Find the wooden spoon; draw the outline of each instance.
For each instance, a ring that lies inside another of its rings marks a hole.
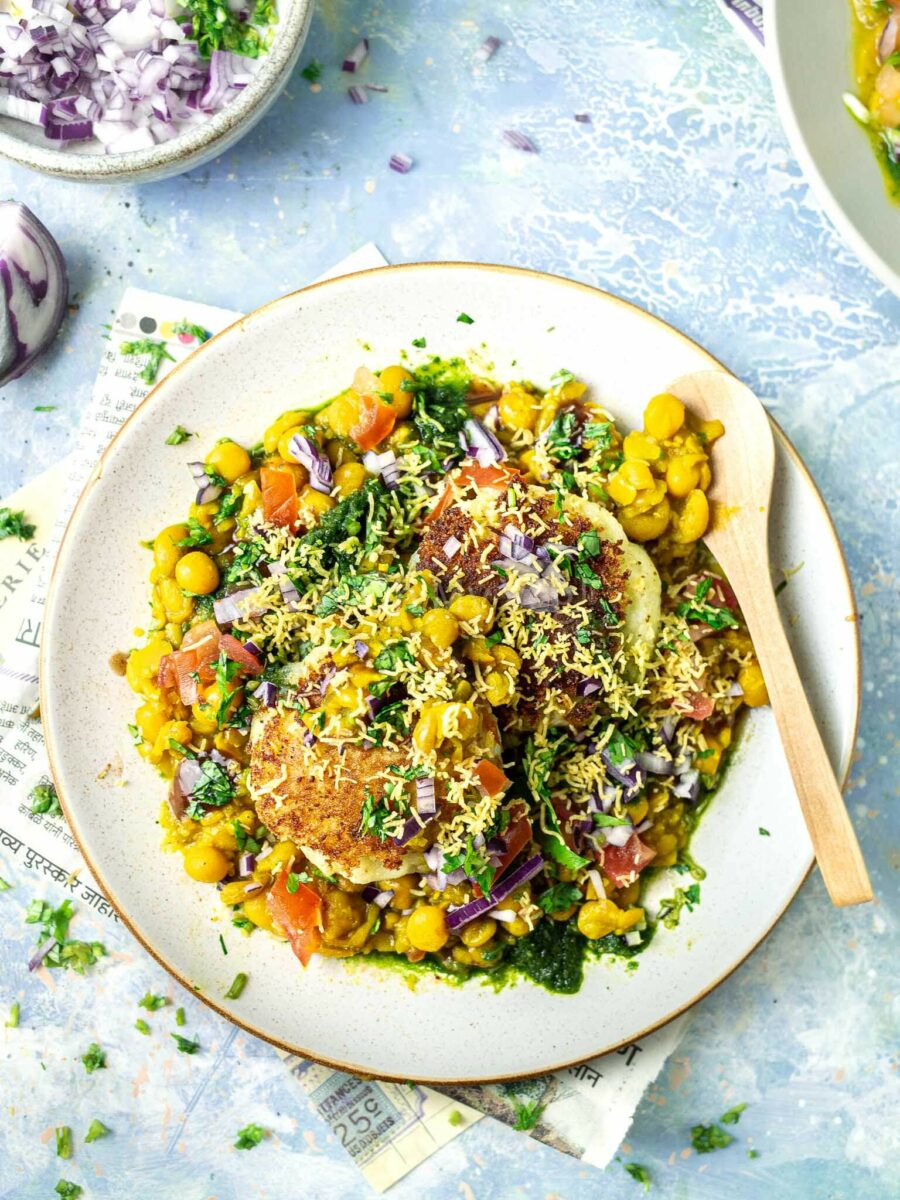
[[[703,539],[725,572],[739,602],[759,660],[797,794],[823,878],[833,904],[843,906],[871,901],[873,895],[859,845],[803,687],[782,625],[771,580],[768,547],[768,520],[774,473],[775,452],[770,422],[761,403],[743,383],[721,371],[703,371],[681,377],[668,388],[699,419],[721,419],[727,432],[712,448],[713,483],[709,495],[714,507],[711,528]]]

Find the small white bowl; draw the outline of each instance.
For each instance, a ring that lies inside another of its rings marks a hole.
[[[865,265],[900,296],[900,206],[889,199],[885,182],[868,137],[844,107],[842,95],[855,88],[851,59],[851,13],[846,0],[771,0],[765,17],[769,65],[780,118],[810,184],[838,231]]]
[[[252,80],[235,99],[206,121],[191,127],[177,137],[147,149],[108,154],[100,151],[92,142],[74,143],[67,149],[59,148],[45,138],[41,129],[8,117],[0,117],[0,155],[26,167],[62,178],[85,182],[148,182],[184,172],[200,165],[221,154],[242,137],[261,119],[280,93],[295,65],[307,36],[313,9],[313,0],[280,0],[272,45],[266,54],[259,57],[259,69]]]

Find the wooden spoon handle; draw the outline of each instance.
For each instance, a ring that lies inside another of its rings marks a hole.
[[[789,766],[818,863],[831,900],[838,907],[872,901],[873,894],[857,838],[801,681],[781,622],[776,600],[770,587],[764,583],[742,601],[742,608],[764,676]]]

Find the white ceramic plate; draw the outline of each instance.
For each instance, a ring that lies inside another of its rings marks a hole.
[[[796,154],[813,189],[835,226],[864,264],[900,296],[900,206],[889,199],[882,173],[868,137],[846,110],[841,94],[856,91],[851,62],[851,16],[848,0],[770,0],[765,13],[768,61],[780,117]]]
[[[632,974],[615,962],[590,964],[578,996],[556,996],[524,981],[498,993],[475,982],[459,989],[428,977],[412,992],[396,972],[318,958],[303,972],[287,945],[258,933],[248,940],[235,933],[214,889],[191,883],[178,856],[161,853],[157,815],[165,785],[136,755],[126,729],[136,701],[124,682],[106,667],[111,652],[134,645],[132,629],[146,623],[148,554],[138,543],[181,517],[192,486],[185,464],[223,433],[254,444],[267,424],[301,396],[329,397],[350,379],[357,365],[385,366],[416,337],[426,336],[429,352],[480,356],[502,378],[529,378],[544,384],[563,365],[584,379],[625,425],[639,422],[647,399],[680,374],[717,365],[706,353],[674,330],[630,305],[586,286],[528,271],[462,264],[430,264],[370,271],[308,288],[261,308],[213,339],[162,382],[120,431],[80,500],[59,555],[47,608],[43,644],[43,717],[56,782],[73,831],[91,867],[130,928],[165,967],[221,1012],[253,1032],[303,1055],[376,1076],[437,1082],[531,1075],[611,1049],[673,1017],[718,983],[758,944],[788,904],[811,866],[810,846],[769,710],[753,712],[722,789],[699,828],[692,850],[708,871],[700,906],[674,931],[659,934]],[[774,567],[804,565],[782,594],[788,630],[837,772],[849,763],[858,709],[858,654],[853,599],[840,549],[824,504],[795,452],[779,435],[772,535]],[[166,436],[179,421],[199,432],[199,439],[177,449],[163,445]],[[236,1003],[220,999],[238,969],[248,972],[251,982]],[[97,776],[107,762],[124,764],[125,788]],[[461,310],[475,317],[473,326],[456,322]],[[227,960],[218,945],[220,931],[228,938]],[[671,895],[677,875],[656,890]]]

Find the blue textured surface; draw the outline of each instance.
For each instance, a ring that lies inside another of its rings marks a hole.
[[[79,306],[43,364],[0,394],[1,496],[68,450],[91,387],[100,350],[99,332],[128,282],[245,311],[301,284],[368,239],[393,262],[459,257],[526,265],[597,283],[665,317],[715,353],[771,403],[821,484],[842,535],[860,600],[866,669],[863,720],[849,800],[880,900],[875,908],[831,910],[817,873],[752,961],[700,1005],[678,1054],[642,1103],[629,1138],[630,1157],[650,1168],[659,1198],[866,1200],[900,1195],[897,956],[896,675],[891,632],[896,610],[898,333],[900,306],[843,248],[811,198],[779,128],[765,74],[709,0],[495,3],[388,0],[384,7],[340,0],[321,6],[301,65],[314,56],[327,65],[320,92],[297,76],[263,123],[226,158],[188,176],[139,189],[79,188],[0,165],[1,191],[26,201],[51,227],[65,250]],[[96,980],[64,977],[47,993],[23,969],[30,941],[20,919],[28,885],[23,877],[0,906],[0,1005],[22,995],[22,1036],[41,1048],[46,1071],[10,1050],[0,1077],[0,1197],[47,1197],[61,1174],[85,1183],[87,1196],[167,1200],[365,1196],[370,1191],[265,1045],[239,1034],[188,997],[189,1030],[198,1032],[208,1053],[131,1077],[146,1048],[131,1028],[137,1009],[120,1004],[169,982],[137,946]],[[617,1163],[602,1175],[486,1120],[395,1187],[396,1198],[641,1196]],[[687,1152],[690,1126],[747,1101],[736,1145],[706,1157]],[[363,32],[373,47],[363,78],[391,87],[364,108],[350,104],[336,63]],[[100,1115],[116,1134],[61,1165],[42,1134],[64,1121],[80,1128]],[[109,1047],[118,1068],[87,1077],[74,1057],[95,1037]],[[252,1119],[277,1135],[250,1155],[232,1152],[233,1132]],[[505,41],[492,63],[474,71],[470,54],[488,33]],[[523,155],[501,141],[506,127],[526,131],[541,153]],[[394,151],[411,153],[417,166],[404,178],[387,171]]]

